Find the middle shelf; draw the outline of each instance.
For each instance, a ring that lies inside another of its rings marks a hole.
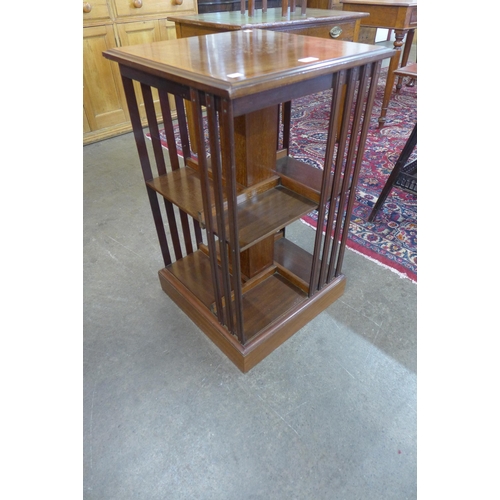
[[[276,170],[270,173],[269,179],[261,183],[260,189],[253,187],[239,190],[237,194],[237,220],[240,251],[243,251],[262,240],[274,234],[287,225],[316,209],[318,205],[316,198],[318,174],[321,177],[321,171],[302,162],[287,157],[278,160]],[[202,189],[198,171],[188,165],[158,177],[146,183],[151,188],[162,196],[198,221],[204,228],[205,220],[203,208]],[[280,177],[280,166],[283,162],[294,163],[294,171]],[[213,186],[209,180],[209,190],[213,201]],[[213,223],[217,226],[216,217]],[[216,226],[213,231],[218,232]]]

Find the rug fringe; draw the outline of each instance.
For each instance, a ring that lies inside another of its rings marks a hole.
[[[396,274],[402,279],[407,279],[413,283],[416,284],[418,283],[405,274],[385,264],[384,264],[377,260],[358,251],[352,248],[347,245],[347,249],[362,256],[367,259],[377,264],[382,267],[387,269]]]
[[[410,277],[403,273],[365,254],[346,245],[347,249],[369,260],[386,269],[387,269],[396,274],[402,279],[407,279],[416,285],[418,283]],[[302,219],[299,220],[307,226],[310,227],[316,231],[316,227],[310,224]],[[322,233],[325,234],[325,232]]]

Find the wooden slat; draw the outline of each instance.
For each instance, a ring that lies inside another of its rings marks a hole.
[[[191,158],[191,148],[190,144],[188,131],[188,127],[184,105],[184,99],[180,96],[176,95],[175,97],[177,117],[179,128],[179,133],[181,141],[181,146],[184,159],[185,162]]]
[[[223,299],[226,303],[226,307],[223,310],[223,320],[229,331],[233,331],[233,313],[231,307],[231,287],[230,264],[228,256],[227,239],[225,231],[226,225],[224,206],[224,194],[221,161],[221,156],[218,121],[215,101],[213,95],[206,95],[206,101],[207,119],[209,135],[212,171],[217,226],[222,230],[219,239],[219,256],[217,259],[221,266],[221,280],[224,292]]]
[[[291,101],[288,101],[282,104],[283,108],[283,149],[288,151],[290,146],[290,138],[291,116]]]
[[[311,297],[317,291],[321,289],[320,278],[321,252],[322,248],[321,244],[322,238],[322,225],[325,218],[330,193],[333,181],[332,170],[332,164],[336,139],[338,135],[338,119],[342,93],[346,71],[341,71],[334,75],[333,86],[328,133],[323,172],[322,187],[318,212],[318,230],[316,231],[313,261],[311,272],[309,293]]]
[[[367,110],[371,110],[374,102],[381,65],[381,61],[361,67],[360,92],[366,94],[365,105]],[[352,186],[357,186],[358,179],[362,164],[368,130],[370,125],[370,114],[363,114],[363,109],[360,109],[362,125],[358,143],[357,155],[351,181]],[[348,234],[348,230],[343,230],[337,264],[334,271],[332,265],[329,271],[328,280],[332,279],[341,275],[341,271],[347,238]],[[344,224],[347,229],[349,227],[352,211],[355,199],[355,189],[350,189],[348,193],[346,189],[345,194],[348,194],[348,199]],[[349,176],[346,181],[349,183]],[[360,108],[364,107],[360,104]]]
[[[283,17],[287,16],[288,10],[288,0],[282,0],[282,15]]]
[[[166,167],[160,135],[152,93],[151,87],[141,82],[141,91],[143,98],[147,117],[157,170],[159,175],[164,175],[166,172]],[[182,259],[182,252],[177,224],[172,203],[168,200],[164,198],[165,212],[166,210],[168,224],[172,240],[172,244],[174,249],[175,259]],[[171,115],[166,117],[171,123]]]
[[[192,109],[194,121],[193,125],[195,133],[198,156],[203,205],[204,212],[207,214],[206,221],[211,273],[212,283],[215,299],[215,303],[218,321],[222,324],[224,323],[222,308],[222,287],[218,267],[215,237],[213,229],[214,223],[211,210],[213,194],[210,188],[207,165],[207,158],[206,145],[203,130],[203,118],[200,92],[191,88],[191,96]]]
[[[220,107],[220,127],[224,134],[225,140],[222,141],[222,150],[221,155],[223,174],[226,181],[225,191],[228,209],[228,223],[229,245],[233,270],[234,307],[235,311],[234,332],[237,336],[243,346],[247,341],[247,337],[243,326],[242,297],[242,279],[240,254],[241,250],[238,238],[239,232],[239,223],[237,215],[237,191],[236,174],[235,170],[236,160],[234,148],[235,140],[235,121],[232,103],[226,99],[222,99]]]
[[[330,195],[328,216],[326,224],[323,251],[323,255],[320,272],[319,285],[321,287],[325,285],[327,281],[327,270],[331,263],[335,258],[337,248],[338,234],[342,228],[343,214],[343,210],[338,202],[338,195],[341,185],[342,175],[349,175],[349,170],[344,169],[344,161],[345,147],[349,131],[350,118],[358,77],[358,67],[348,71],[347,78],[347,88],[345,92],[343,107],[341,114],[343,118],[341,126],[340,135],[334,163],[334,175]],[[332,232],[334,232],[335,236],[332,245]],[[345,176],[343,185],[345,185]]]
[[[123,84],[132,125],[137,149],[139,156],[143,177],[146,182],[153,178],[149,156],[142,127],[142,124],[134,87],[132,80],[123,75],[122,68],[120,68],[122,75],[122,82]],[[152,189],[147,188],[148,195],[162,255],[165,265],[169,265],[172,262],[157,196]]]

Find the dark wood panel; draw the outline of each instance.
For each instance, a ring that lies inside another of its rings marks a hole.
[[[318,207],[316,203],[281,186],[268,191],[257,196],[252,199],[238,205],[238,218],[240,249],[244,250],[254,243],[274,234],[282,228]]]
[[[278,274],[275,274],[264,281],[247,292],[243,294],[243,312],[244,330],[247,337],[247,341],[249,341],[260,332],[285,314],[291,309],[297,306],[307,300],[307,295]]]
[[[306,163],[289,156],[285,156],[277,160],[275,171],[280,176],[282,185],[314,201],[319,202],[322,180],[322,170],[316,168]]]
[[[203,252],[199,250],[175,262],[166,268],[173,275],[195,296],[207,307],[211,308],[215,302],[212,279],[209,257]]]
[[[275,243],[275,249],[274,256],[275,262],[283,271],[290,281],[295,282],[297,286],[308,292],[312,265],[312,260],[313,256],[307,251],[285,238],[280,238]]]
[[[203,205],[201,195],[201,187],[198,173],[188,167],[185,167],[156,178],[147,183],[153,189],[180,208],[195,219],[200,220],[200,216],[203,211]]]

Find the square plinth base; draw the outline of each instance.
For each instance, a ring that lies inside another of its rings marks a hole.
[[[344,293],[346,280],[345,276],[341,275],[310,298],[304,295],[302,299],[295,302],[285,311],[265,325],[244,345],[222,325],[218,321],[216,316],[190,290],[167,269],[162,269],[159,273],[160,282],[163,290],[192,320],[244,374],[255,366],[300,329],[336,300]]]

